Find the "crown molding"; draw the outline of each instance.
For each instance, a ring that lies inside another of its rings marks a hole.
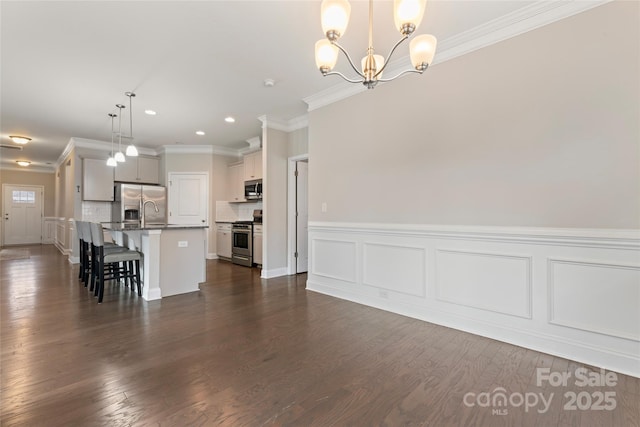
[[[263,129],[267,128],[281,131],[289,133],[290,132],[307,127],[308,127],[308,116],[309,115],[305,114],[289,120],[281,120],[268,116],[264,115],[257,118],[263,123]]]
[[[240,155],[239,150],[231,148],[212,145],[183,145],[165,145],[158,150],[158,154],[207,154],[237,157]]]
[[[57,169],[74,149],[83,149],[107,153],[111,151],[111,142],[84,138],[72,137],[59,157],[55,165],[55,169]],[[139,154],[153,156],[157,156],[158,152],[153,149],[137,146]]]
[[[614,0],[541,0],[483,24],[438,42],[438,51],[431,66],[438,64],[508,39],[610,2]],[[322,91],[303,99],[308,105],[309,112],[368,90],[362,85],[356,85],[346,82],[342,82]],[[408,54],[390,63],[385,73],[394,74],[406,68]]]
[[[31,173],[39,173],[54,174],[55,170],[53,166],[49,167],[43,166],[34,166],[33,164],[27,167],[22,167],[6,164],[0,164],[0,171],[13,171]]]

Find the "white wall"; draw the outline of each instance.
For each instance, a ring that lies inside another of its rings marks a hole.
[[[640,39],[638,2],[613,2],[432,67],[422,76],[410,76],[311,112],[309,117],[310,159],[310,264],[309,289],[640,377],[640,143]]]
[[[263,219],[263,229],[264,249],[263,254],[262,277],[268,278],[287,274],[287,169],[288,147],[288,136],[285,132],[269,128],[267,123],[263,130]]]

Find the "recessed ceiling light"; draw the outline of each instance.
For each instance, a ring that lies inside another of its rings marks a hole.
[[[28,161],[16,161],[17,164],[24,167],[28,166],[32,163]]]
[[[230,116],[229,116],[225,118],[225,122],[229,123],[233,123],[235,122],[235,118],[234,118]]]
[[[151,110],[145,110],[145,114],[150,115],[156,115],[157,113],[155,111]]]
[[[205,135],[205,132],[203,131],[196,131],[196,134],[201,136]]]
[[[265,87],[273,87],[275,84],[275,80],[268,78],[266,79],[265,79],[263,83]]]
[[[22,136],[10,136],[10,139],[14,142],[18,144],[26,144],[31,141],[31,138],[26,137]]]

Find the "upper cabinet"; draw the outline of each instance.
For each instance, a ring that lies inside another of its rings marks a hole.
[[[254,152],[244,156],[244,181],[251,181],[261,179],[263,178],[262,169],[262,150]]]
[[[155,157],[137,156],[139,157],[127,157],[126,161],[115,166],[114,180],[120,182],[127,182],[145,184],[159,184],[159,159]]]
[[[239,164],[229,165],[228,168],[228,202],[245,202],[243,173],[244,167],[243,163],[237,163]]]
[[[92,201],[114,201],[114,180],[113,167],[107,166],[105,160],[101,159],[83,159],[83,200]]]

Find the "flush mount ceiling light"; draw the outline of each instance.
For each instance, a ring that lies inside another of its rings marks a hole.
[[[31,138],[26,137],[22,136],[10,136],[10,139],[15,143],[24,145],[31,141]]]
[[[15,162],[17,163],[17,164],[21,166],[26,167],[30,165],[32,163],[28,161],[24,161],[20,160]]]
[[[394,0],[394,16],[395,26],[403,37],[393,47],[385,60],[383,56],[374,54],[373,41],[373,0],[369,1],[368,47],[366,53],[361,62],[361,69],[357,68],[347,51],[336,42],[345,33],[349,19],[351,7],[347,0],[323,0],[321,7],[321,24],[326,37],[315,44],[316,64],[323,76],[336,75],[351,83],[363,83],[368,89],[372,89],[380,82],[388,82],[408,73],[417,73],[422,74],[432,62],[435,53],[437,41],[433,35],[418,35],[410,43],[410,54],[411,62],[414,68],[403,71],[394,77],[382,79],[382,74],[395,50],[400,44],[409,38],[420,24],[424,15],[426,0]],[[336,64],[339,52],[343,52],[354,71],[358,74],[359,78],[352,79],[337,71],[332,71]]]
[[[235,118],[234,118],[230,116],[227,117],[223,120],[228,123],[233,123],[235,122]]]
[[[127,147],[126,151],[126,155],[134,157],[138,156],[138,151],[134,144],[133,143],[132,120],[132,98],[136,96],[135,93],[131,92],[125,92],[125,96],[129,97],[130,109],[130,132],[129,137],[131,138],[131,142],[129,146]]]

